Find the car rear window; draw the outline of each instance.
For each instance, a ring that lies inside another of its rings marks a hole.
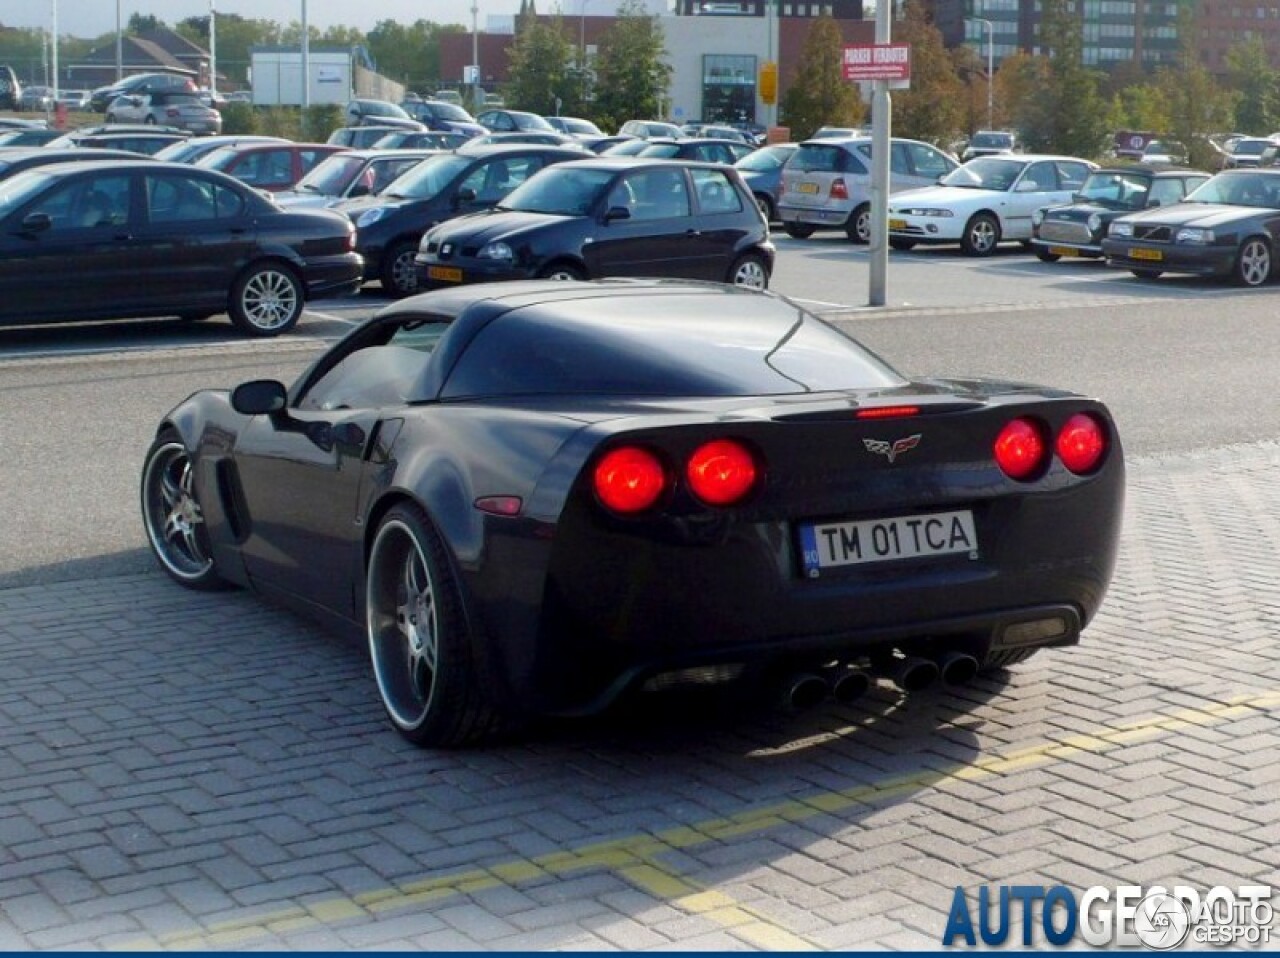
[[[840,146],[815,143],[803,143],[786,162],[785,166],[787,170],[799,172],[834,172],[851,171],[857,173],[866,173],[865,166],[855,157]]]

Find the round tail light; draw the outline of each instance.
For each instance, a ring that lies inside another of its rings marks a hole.
[[[620,447],[609,452],[596,465],[594,473],[594,487],[599,500],[612,511],[624,514],[638,513],[647,509],[657,502],[667,487],[667,474],[661,462],[651,451],[638,447]]]
[[[755,460],[749,450],[739,443],[731,440],[715,440],[706,443],[696,449],[688,460],[686,473],[690,488],[696,497],[706,504],[720,506],[729,505],[743,499],[755,486],[758,471]]]
[[[1006,475],[1016,480],[1026,480],[1038,473],[1044,466],[1048,450],[1041,429],[1031,420],[1024,418],[1011,420],[1002,430],[994,443],[994,453],[997,464]]]
[[[1056,446],[1058,456],[1067,469],[1076,474],[1085,474],[1096,468],[1106,451],[1107,441],[1103,427],[1095,416],[1079,412],[1069,418],[1058,434]]]

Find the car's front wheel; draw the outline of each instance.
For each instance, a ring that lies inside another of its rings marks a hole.
[[[287,331],[297,324],[304,309],[304,295],[301,283],[290,268],[275,260],[251,265],[245,270],[233,285],[229,308],[230,317],[237,328],[251,336],[260,337],[274,337]]]
[[[202,506],[195,487],[194,472],[188,451],[176,432],[167,428],[155,440],[145,458],[141,487],[141,503],[144,525],[152,551],[166,573],[182,585],[195,590],[210,590],[225,586],[215,569]]]
[[[418,249],[418,243],[403,241],[392,246],[384,256],[380,273],[380,280],[384,293],[395,298],[403,298],[419,291],[418,273],[415,259]]]
[[[1000,227],[995,218],[989,214],[980,213],[974,215],[966,225],[961,238],[962,251],[968,256],[988,256],[994,252],[1000,239]]]
[[[1051,263],[1056,262],[1061,258],[1060,254],[1052,253],[1040,247],[1034,247],[1034,255],[1042,262]]]
[[[1162,271],[1154,269],[1144,268],[1131,268],[1130,271],[1132,275],[1140,279],[1149,280],[1157,279],[1162,275]]]
[[[444,544],[421,509],[407,502],[394,506],[378,526],[369,555],[366,577],[367,638],[374,673],[382,703],[395,728],[408,740],[422,747],[450,747],[474,743],[492,737],[500,728],[502,715],[493,707],[476,671],[471,636],[460,593]]]
[[[871,233],[871,213],[869,204],[861,204],[852,213],[846,225],[846,234],[850,241],[859,244],[869,244]]]
[[[1255,287],[1263,285],[1270,279],[1273,267],[1272,252],[1269,244],[1264,238],[1255,236],[1245,240],[1240,247],[1233,270],[1232,279],[1238,286]]]
[[[729,272],[728,280],[732,285],[759,290],[767,289],[769,280],[769,274],[766,262],[758,253],[745,253],[735,261]]]
[[[538,274],[538,278],[562,281],[580,281],[586,278],[582,269],[574,264],[562,261],[552,263],[542,269]]]

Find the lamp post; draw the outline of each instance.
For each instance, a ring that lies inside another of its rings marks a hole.
[[[55,103],[59,94],[59,35],[57,0],[52,0],[51,58],[52,62],[52,95]]]
[[[579,70],[585,69],[585,12],[588,0],[581,0],[580,15],[580,33]]]
[[[216,105],[217,98],[216,87],[216,71],[217,67],[216,50],[216,23],[215,0],[209,0],[209,27],[210,49],[209,82],[211,105]]]
[[[993,60],[993,46],[994,27],[991,20],[977,17],[965,17],[969,21],[979,23],[985,27],[987,35],[987,129],[994,129],[993,114],[993,77],[994,73]]]
[[[116,78],[117,84],[123,77],[123,40],[121,10],[121,0],[116,0],[116,35],[115,56]]]
[[[478,46],[478,4],[473,0],[470,10],[472,17],[472,106],[473,111],[479,111],[484,105],[478,102],[480,85],[480,72]]]

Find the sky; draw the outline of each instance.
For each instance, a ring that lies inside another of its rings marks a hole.
[[[379,21],[388,19],[409,23],[422,19],[439,23],[460,23],[469,27],[471,0],[369,0],[355,4],[347,0],[307,0],[308,23],[322,30],[334,25],[352,26],[368,33]],[[116,29],[116,5],[109,0],[33,0],[23,3],[13,0],[0,5],[0,24],[12,27],[50,28],[56,2],[59,34],[90,38]],[[286,23],[301,19],[302,0],[214,0],[216,13],[236,13],[248,19],[268,19]],[[152,14],[171,24],[191,16],[202,16],[208,13],[210,0],[120,0],[121,19],[126,23],[133,13]],[[511,15],[518,12],[521,0],[477,0],[480,29],[484,29],[486,18],[491,15]],[[575,9],[580,0],[562,0],[567,9]],[[537,3],[540,12],[550,12],[551,3]]]

